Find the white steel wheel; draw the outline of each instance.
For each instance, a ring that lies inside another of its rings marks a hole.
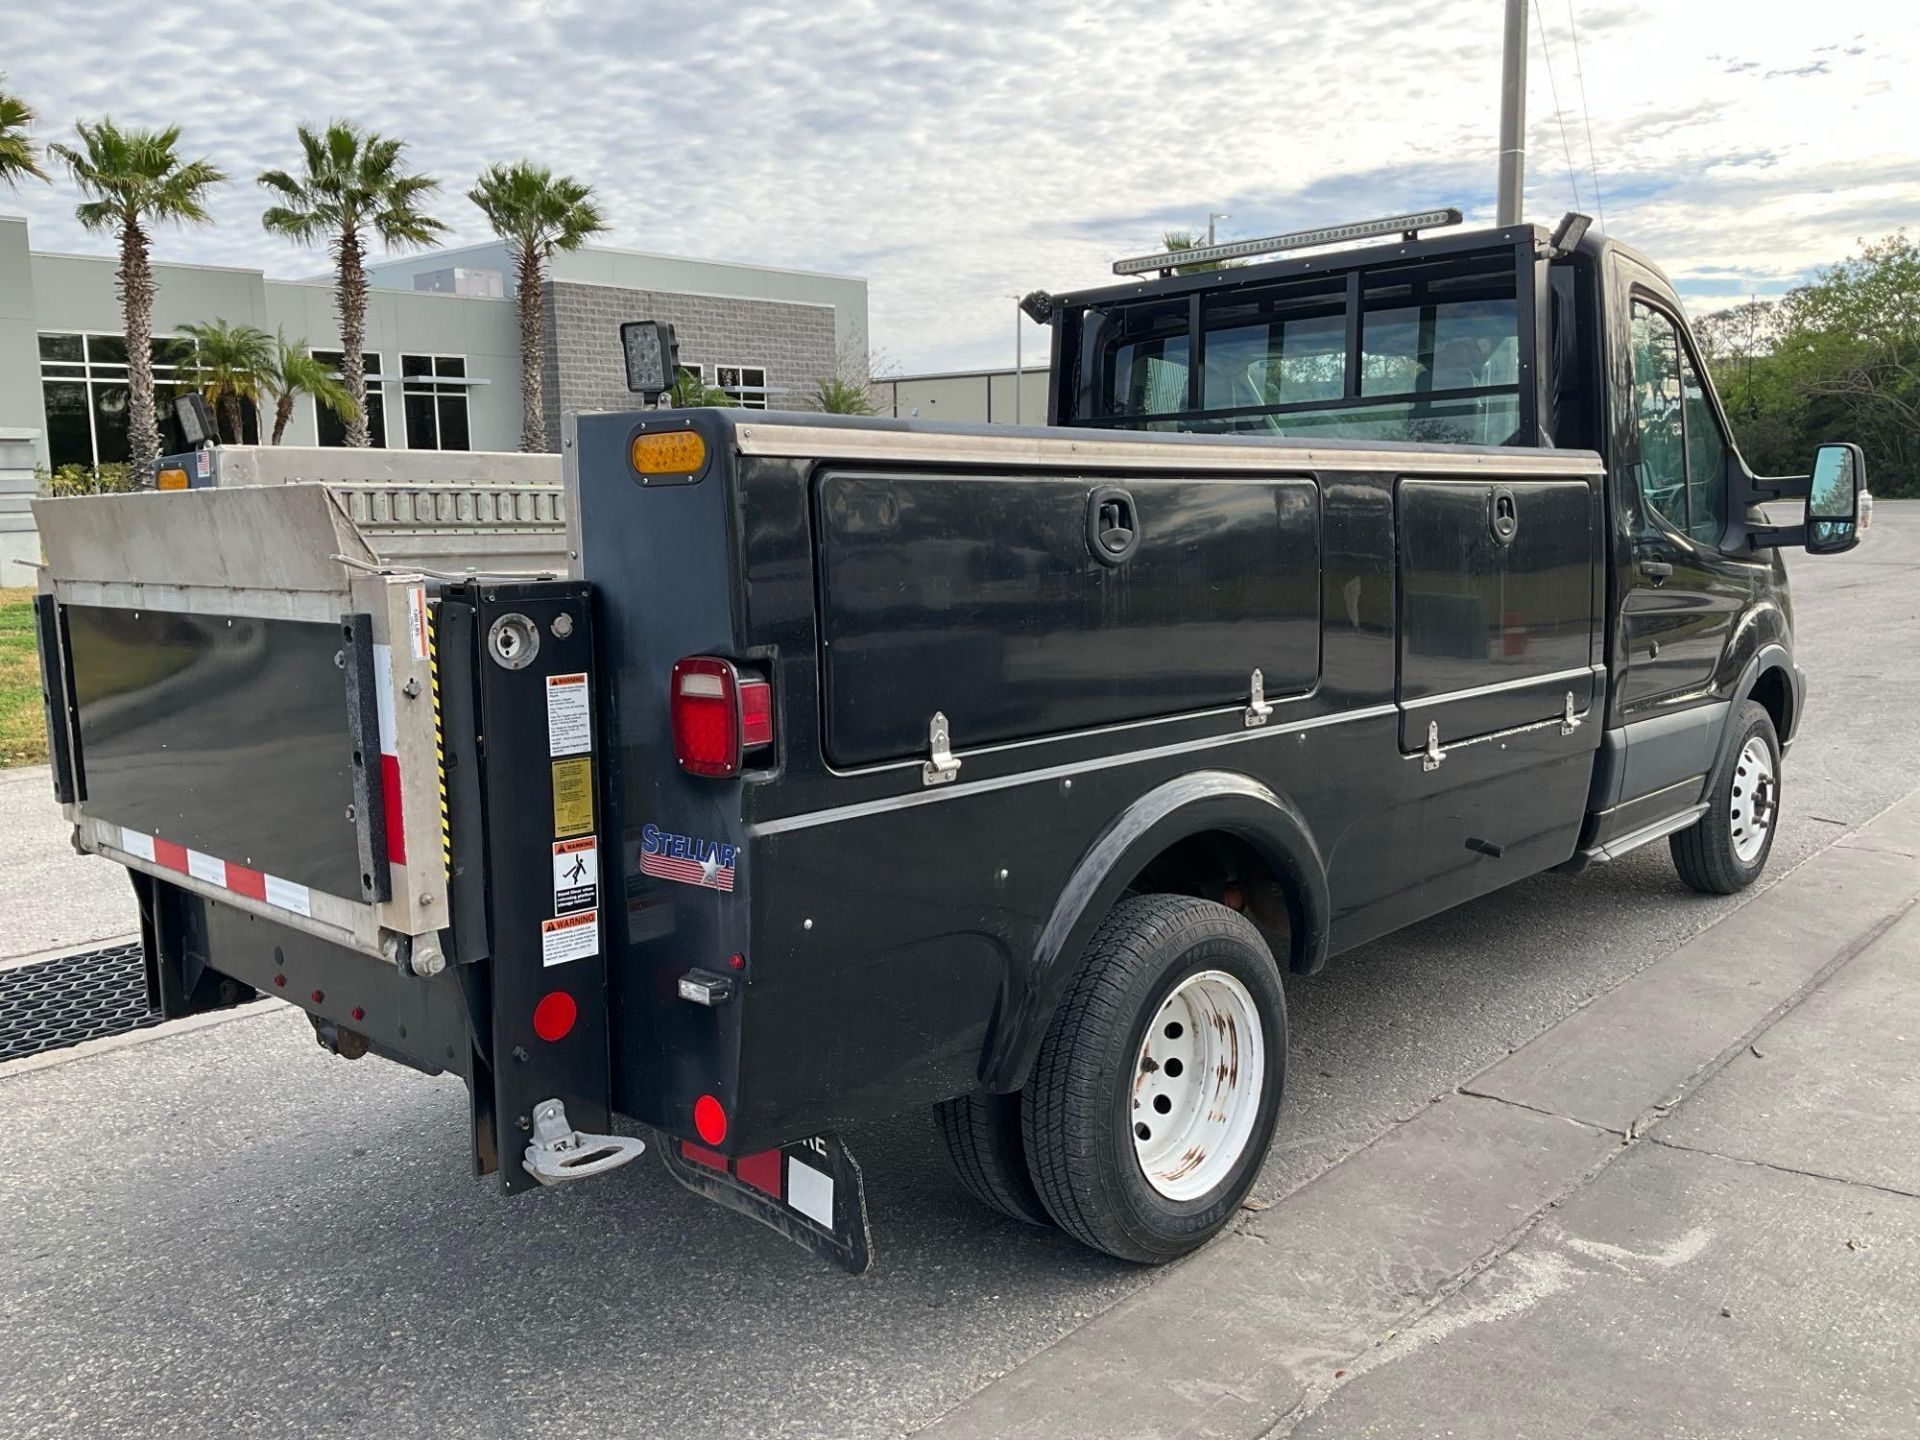
[[[1204,970],[1189,976],[1170,993],[1145,1031],[1135,1067],[1130,1118],[1136,1157],[1147,1183],[1160,1195],[1171,1201],[1190,1201],[1210,1193],[1239,1162],[1260,1115],[1264,1083],[1265,1047],[1260,1014],[1250,993],[1239,979],[1221,970]]]
[[[1732,849],[1743,864],[1751,864],[1766,843],[1775,820],[1777,805],[1777,788],[1771,747],[1761,735],[1752,735],[1745,743],[1736,761],[1729,808],[1729,827]]]

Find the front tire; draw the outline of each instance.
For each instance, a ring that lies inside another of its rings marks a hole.
[[[1077,1240],[1121,1259],[1161,1264],[1199,1247],[1230,1222],[1257,1176],[1278,1121],[1287,1052],[1285,1003],[1278,969],[1259,931],[1239,913],[1214,903],[1173,894],[1122,899],[1094,934],[1080,971],[1051,1021],[1023,1100],[1026,1157],[1035,1188],[1054,1222]]]
[[[1691,826],[1670,837],[1670,852],[1681,879],[1697,892],[1730,895],[1750,885],[1762,873],[1770,853],[1779,813],[1781,753],[1773,721],[1764,707],[1750,700],[1742,702],[1734,717],[1736,734],[1710,790],[1708,810]]]

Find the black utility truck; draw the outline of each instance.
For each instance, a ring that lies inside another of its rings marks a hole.
[[[839,1136],[866,1121],[930,1106],[963,1185],[990,1206],[1136,1262],[1169,1260],[1218,1232],[1249,1189],[1279,1120],[1288,1046],[1281,974],[1310,975],[1355,945],[1553,866],[1577,870],[1663,839],[1689,885],[1726,894],[1765,867],[1805,687],[1794,659],[1784,551],[1850,549],[1866,498],[1858,449],[1822,446],[1806,479],[1759,479],[1742,462],[1673,289],[1652,264],[1583,223],[1463,233],[1438,212],[1117,265],[1144,278],[1026,303],[1053,331],[1050,424],[1022,429],[724,410],[577,414],[564,429],[566,559],[545,576],[404,553],[325,484],[252,485],[35,502],[49,561],[37,607],[58,793],[82,847],[128,867],[140,899],[150,991],[169,1017],[271,995],[306,1009],[323,1046],[462,1076],[471,1091],[473,1165],[514,1192],[606,1172],[654,1144],[675,1177],[856,1271],[870,1256],[860,1171]],[[654,394],[673,373],[662,326],[624,335],[636,387]],[[1169,267],[1256,253],[1259,263],[1189,274]]]

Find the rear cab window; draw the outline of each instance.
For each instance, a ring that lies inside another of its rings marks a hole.
[[[1080,329],[1076,423],[1144,429],[1341,439],[1501,445],[1520,429],[1519,322],[1512,252],[1492,251],[1420,263],[1219,288],[1194,295],[1087,308]]]

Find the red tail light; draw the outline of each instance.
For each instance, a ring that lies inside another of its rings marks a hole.
[[[709,777],[728,777],[741,771],[743,753],[773,743],[771,684],[761,677],[740,673],[728,660],[705,656],[684,658],[674,666],[670,701],[671,723],[677,759],[686,773]]]

